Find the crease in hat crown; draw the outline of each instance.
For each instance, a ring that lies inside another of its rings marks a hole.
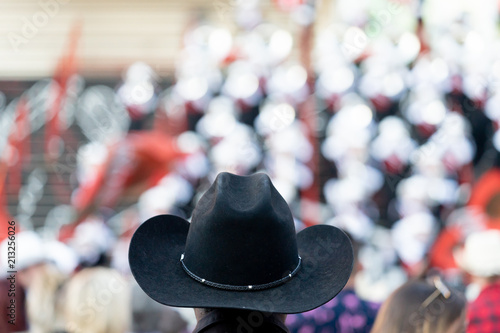
[[[227,173],[220,173],[212,185],[200,199],[194,211],[181,264],[188,275],[199,282],[218,288],[236,290],[255,290],[272,287],[287,281],[300,269],[300,258],[298,254],[293,217],[287,204],[272,184],[268,176],[262,173],[249,176],[239,176]]]

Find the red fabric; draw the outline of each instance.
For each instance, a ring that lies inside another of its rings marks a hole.
[[[469,201],[467,205],[472,209],[481,213],[476,220],[476,230],[493,229],[500,229],[500,219],[489,216],[486,212],[486,207],[493,196],[500,192],[500,169],[496,168],[488,171],[478,180],[474,187]],[[430,266],[445,269],[450,269],[457,268],[453,255],[454,248],[461,245],[468,232],[459,226],[446,227],[439,235],[430,251]],[[467,166],[464,169],[471,167]]]
[[[82,24],[79,20],[74,25],[70,33],[68,46],[59,61],[53,78],[53,82],[51,88],[51,99],[48,100],[53,103],[47,106],[47,116],[45,134],[45,153],[48,161],[53,161],[55,156],[51,151],[54,147],[52,142],[60,137],[60,129],[61,123],[60,112],[64,104],[69,78],[77,72],[76,52],[79,39],[81,35]]]
[[[500,332],[500,282],[486,287],[480,294],[476,300],[469,304],[467,314],[468,324],[467,333],[496,333]]]
[[[500,193],[500,168],[495,168],[490,170],[483,174],[474,187],[469,201],[467,206],[476,207],[485,214],[488,219],[486,222],[488,228],[496,229],[500,229],[500,218],[494,218],[486,214],[486,207],[493,196]]]
[[[417,27],[417,31],[416,33],[421,45],[420,47],[419,56],[422,56],[430,53],[430,46],[428,42],[428,37],[426,33],[426,29],[422,19],[420,18],[419,18]]]
[[[380,94],[370,99],[375,108],[378,113],[386,113],[389,109],[391,105],[391,100],[387,97],[383,95]]]
[[[443,269],[452,269],[457,267],[453,254],[453,250],[462,243],[463,239],[463,234],[461,230],[457,227],[450,227],[443,230],[439,235],[431,249],[429,253],[430,267],[437,267]]]
[[[432,134],[434,134],[436,130],[436,126],[430,124],[424,123],[419,123],[416,128],[419,134],[425,138],[429,138]]]
[[[7,170],[7,164],[0,160],[0,242],[4,240],[8,235],[8,221],[13,220],[7,208],[7,204],[5,188],[5,182]]]
[[[112,208],[122,196],[131,195],[136,195],[154,185],[169,172],[174,162],[185,155],[178,149],[175,139],[158,131],[149,132],[138,132],[130,134],[121,142],[111,149],[108,159],[94,177],[81,185],[74,199],[74,204],[80,212],[88,212],[94,205]]]
[[[5,204],[1,204],[0,209],[0,243],[4,241],[8,236],[9,226],[9,221],[15,221],[10,215],[6,209]],[[16,233],[20,232],[19,224],[16,223],[15,228]],[[5,259],[0,259],[0,260],[4,260]]]
[[[384,166],[386,171],[390,174],[396,175],[402,172],[405,165],[403,163],[400,159],[396,154],[392,154],[382,162]]]

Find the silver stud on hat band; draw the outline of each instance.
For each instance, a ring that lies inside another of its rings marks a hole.
[[[186,266],[184,262],[184,252],[180,259],[181,264],[185,272],[192,278],[197,281],[207,285],[213,287],[225,290],[236,290],[240,291],[259,290],[271,288],[284,283],[291,279],[298,271],[301,265],[301,258],[302,257],[298,256],[298,262],[296,268],[284,277],[278,280],[269,283],[257,285],[252,285],[242,286],[223,284],[218,283],[207,280],[198,276],[189,270]]]

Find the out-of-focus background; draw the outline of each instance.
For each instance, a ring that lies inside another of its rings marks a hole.
[[[44,305],[55,308],[66,296],[57,295],[61,285],[79,286],[72,278],[94,266],[111,270],[97,271],[88,281],[123,281],[120,293],[107,286],[110,295],[136,298],[127,328],[135,332],[179,332],[193,325],[192,315],[185,310],[160,308],[150,302],[132,280],[127,259],[128,244],[135,229],[150,216],[167,213],[189,219],[198,198],[221,170],[243,175],[266,171],[289,204],[296,219],[296,230],[319,223],[339,226],[361,244],[358,259],[362,267],[355,277],[355,291],[364,299],[379,303],[409,278],[438,271],[448,283],[465,291],[469,281],[456,262],[456,252],[468,235],[481,230],[500,229],[500,40],[498,34],[498,1],[390,0],[364,1],[340,0],[211,0],[158,1],[0,0],[0,239],[8,241],[9,221],[15,221],[21,305],[18,309],[18,330],[51,325],[35,315],[43,302],[34,297],[24,299],[24,291],[52,280],[53,289],[37,287],[57,299]],[[68,319],[55,309],[53,322],[69,331],[82,327],[79,319]],[[7,252],[2,252],[2,273],[7,275]],[[146,321],[146,312],[159,314]],[[99,303],[104,308],[112,304],[110,300]]]

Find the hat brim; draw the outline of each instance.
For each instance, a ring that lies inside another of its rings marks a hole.
[[[318,225],[307,228],[297,234],[297,247],[303,263],[295,276],[284,284],[269,289],[249,291],[235,291],[218,289],[198,282],[186,274],[179,260],[184,250],[190,223],[179,217],[171,215],[159,215],[148,220],[139,227],[132,238],[129,250],[129,262],[134,278],[148,296],[162,304],[176,307],[211,308],[227,308],[244,309],[280,313],[298,313],[313,309],[329,301],[341,291],[349,279],[353,265],[353,253],[350,241],[346,234],[336,227],[325,225]]]

